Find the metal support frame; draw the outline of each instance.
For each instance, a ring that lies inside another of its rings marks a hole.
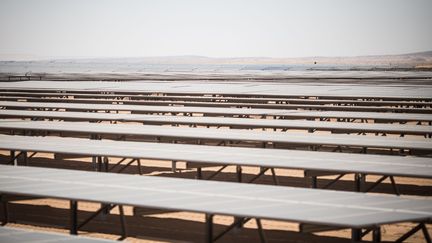
[[[143,174],[142,172],[141,163],[140,159],[134,158],[133,158],[125,165],[117,171],[117,173],[121,173],[123,171],[128,167],[135,162],[137,162],[138,169],[138,173],[141,175]],[[112,171],[114,169],[128,159],[124,158],[123,158],[115,164],[110,169],[109,166],[109,161],[108,157],[105,157],[103,158],[105,166],[105,171],[108,172]]]
[[[342,173],[344,174],[341,174],[331,181],[322,187],[322,189],[326,189],[330,187],[332,185],[338,181],[344,176],[346,175],[346,173]]]
[[[28,165],[28,159],[27,152],[25,151],[21,151],[18,153],[17,154],[15,150],[11,150],[10,153],[10,159],[7,164],[14,164],[12,165],[17,166],[18,164],[18,159],[20,156],[23,157],[23,161],[26,166]]]
[[[381,242],[382,238],[381,237],[381,227],[377,226],[377,227],[367,229],[363,230],[364,229],[353,228],[352,230],[351,237],[351,241],[354,242],[358,242],[362,241],[362,238],[368,234],[372,232],[372,242],[377,243]],[[425,222],[421,222],[416,226],[396,240],[393,242],[397,243],[401,243],[416,233],[421,229],[425,240],[425,242],[430,243],[432,242],[428,231]]]
[[[265,173],[269,168],[265,168],[261,167],[261,169],[259,173],[257,175],[247,182],[247,183],[251,183],[253,182]]]
[[[206,226],[206,233],[205,238],[207,243],[214,242],[218,240],[228,233],[230,231],[235,228],[239,228],[246,223],[252,219],[252,218],[235,217],[234,222],[217,235],[214,238],[213,225],[213,219],[214,215],[210,214],[206,214],[205,216]],[[259,234],[260,240],[262,243],[266,243],[267,242],[265,234],[260,219],[254,219],[256,220],[257,228]]]
[[[351,232],[351,241],[354,242],[361,242],[363,238],[364,237],[371,232],[372,232],[372,242],[377,243],[381,242],[381,229],[378,225],[378,227],[371,228],[363,230],[364,229],[361,229],[353,228]]]
[[[114,207],[118,206],[119,208],[120,217],[121,231],[121,237],[118,239],[121,240],[127,238],[127,233],[126,222],[124,214],[124,210],[122,205],[102,204],[104,205],[86,219],[82,222],[78,224],[78,201],[72,200],[70,202],[70,234],[76,235],[78,234],[78,230],[80,229],[97,216],[105,211],[111,211]]]
[[[425,224],[423,221],[422,223],[420,223],[415,227],[406,233],[394,242],[399,243],[401,243],[416,233],[420,230],[422,230],[425,240],[427,243],[431,243],[432,241]]]
[[[393,189],[395,194],[399,196],[400,194],[400,192],[397,186],[393,176],[383,176],[380,178],[369,187],[364,190],[364,192],[368,192],[370,191],[380,184],[385,180],[388,178],[390,179],[391,183]]]
[[[227,165],[223,165],[225,166],[222,166],[219,170],[215,172],[207,178],[205,179],[208,180],[209,180],[213,178],[220,173],[227,167],[229,166]]]

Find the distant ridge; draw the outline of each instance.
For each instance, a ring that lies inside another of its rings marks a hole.
[[[67,58],[53,59],[33,60],[37,62],[66,63],[80,63],[84,64],[93,63],[110,64],[114,63],[149,64],[217,64],[235,64],[246,65],[250,64],[265,65],[283,64],[293,65],[297,64],[304,65],[311,65],[315,64],[328,65],[344,65],[355,66],[359,65],[376,66],[384,66],[391,67],[395,66],[402,67],[432,66],[432,51],[419,52],[393,55],[377,55],[361,56],[339,57],[326,57],[322,56],[312,57],[283,58],[261,57],[235,57],[217,58],[194,55],[172,56],[136,57],[95,58]],[[14,61],[13,59],[7,60],[2,61]]]

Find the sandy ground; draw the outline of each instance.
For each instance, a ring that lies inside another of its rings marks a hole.
[[[127,242],[204,242],[204,215],[196,213],[164,211],[152,209],[125,207],[128,235]],[[59,232],[68,234],[69,218],[69,202],[64,200],[45,199],[15,201],[10,204],[10,212],[11,222],[9,226],[20,228],[28,228],[42,231]],[[347,229],[314,233],[299,233],[299,225],[294,223],[264,220],[262,222],[268,242],[350,242],[351,231]],[[118,239],[121,233],[120,220],[118,216],[118,209],[114,208],[109,215],[100,215],[82,228],[78,234],[87,236],[111,239]],[[30,166],[92,171],[91,159],[87,157],[71,157],[57,156],[55,160],[53,154],[39,153],[30,160]],[[167,161],[142,160],[144,174],[154,176],[177,177],[195,179],[196,173],[194,169],[187,169],[185,162],[179,162],[176,174],[171,169],[171,162]],[[432,197],[432,180],[428,180],[404,178],[395,178],[401,192],[405,197]],[[255,221],[251,220],[241,229],[232,230],[217,242],[259,242],[259,237]],[[277,169],[276,172],[281,186],[310,187],[310,180],[303,177],[303,171]],[[414,222],[393,225],[385,225],[382,229],[382,241],[393,241],[414,227]],[[81,221],[100,208],[100,204],[81,202],[79,206],[79,220]],[[354,187],[353,175],[345,175],[342,180],[331,187],[331,189],[352,191]],[[230,166],[222,173],[215,177],[214,180],[226,181],[236,181],[235,166]],[[217,216],[215,220],[215,235],[233,222],[233,217]],[[246,182],[259,172],[259,168],[243,167],[243,178]],[[394,193],[388,180],[381,185],[374,189],[372,193]],[[255,182],[262,184],[274,184],[271,175],[267,174]],[[425,242],[421,231],[410,238],[405,242]],[[220,168],[216,166],[203,169],[204,179]],[[137,174],[138,170],[135,163],[121,173]],[[0,151],[0,164],[8,161],[8,151]],[[326,176],[319,179],[319,185],[324,185],[336,176]],[[367,180],[370,184],[379,178],[375,176],[368,176]],[[374,151],[378,153],[388,154],[390,151]],[[113,158],[109,160],[113,164],[119,159]],[[419,136],[411,136],[411,138],[426,139]],[[372,236],[368,235],[363,239],[370,240]],[[242,144],[246,146],[255,146],[252,144]],[[428,227],[431,235],[432,228]],[[306,132],[304,131],[290,131],[294,132]],[[1,217],[4,212],[0,212]]]

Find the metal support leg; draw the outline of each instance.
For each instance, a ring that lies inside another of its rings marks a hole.
[[[18,164],[18,160],[17,157],[19,156],[19,152],[17,155],[15,151],[10,151],[10,158],[11,158],[9,163],[11,163],[15,166],[19,165]]]
[[[112,210],[115,206],[116,205],[108,204],[101,203],[101,205],[100,209],[102,210],[100,216],[103,219],[105,219],[106,215],[110,214],[111,208]]]
[[[109,170],[109,161],[108,157],[103,157],[103,162],[104,172],[108,172]]]
[[[257,226],[261,242],[264,243],[268,242],[266,240],[265,234],[262,227],[261,221],[260,219],[256,219]]]
[[[213,241],[213,215],[211,214],[207,214],[205,215],[206,223],[206,227],[205,242],[210,243],[214,242]]]
[[[273,181],[275,185],[279,185],[279,182],[274,168],[269,169],[271,170]]]
[[[138,171],[139,175],[142,175],[143,174],[142,171],[140,159],[136,159],[137,161]]]
[[[95,171],[97,171],[97,157],[96,156],[92,156],[92,166]]]
[[[199,167],[197,169],[196,179],[202,179],[202,169],[203,168]]]
[[[427,243],[431,243],[431,241],[432,243],[431,238],[429,234],[425,224],[423,222],[422,226],[422,230],[424,235],[424,237]]]
[[[317,188],[318,187],[317,182],[317,176],[312,176],[311,179],[311,188]]]
[[[361,229],[352,229],[351,236],[351,241],[353,242],[357,242],[361,241],[362,237],[361,236],[362,234]]]
[[[400,196],[400,192],[397,186],[393,176],[388,177],[390,178],[391,184],[396,195]]]
[[[70,203],[70,234],[75,235],[79,234],[78,233],[78,217],[77,213],[78,209],[78,202],[73,200],[71,200]]]
[[[3,205],[3,210],[4,218],[1,225],[3,226],[7,224],[9,222],[9,218],[8,203],[4,198],[4,195],[0,195],[0,201]]]
[[[175,173],[176,173],[176,169],[177,171],[176,166],[176,161],[172,161],[172,172]]]
[[[98,167],[97,171],[101,172],[102,170],[102,157],[98,156],[97,157],[97,165],[98,165],[97,169]]]
[[[381,231],[380,227],[373,229],[372,234],[372,242],[377,243],[381,242]]]
[[[236,166],[236,173],[238,182],[242,182],[242,170],[241,166]]]
[[[355,176],[355,191],[360,192],[361,192],[362,177],[361,174],[356,173],[354,176]]]
[[[26,151],[22,151],[22,153],[21,153],[23,158],[23,162],[25,166],[28,166],[28,159],[27,152]]]
[[[122,240],[127,238],[127,234],[126,223],[124,213],[123,207],[122,205],[118,205],[120,214],[120,220],[122,231],[122,235],[119,240]]]

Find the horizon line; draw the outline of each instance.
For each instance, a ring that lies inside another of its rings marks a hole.
[[[97,59],[124,59],[131,58],[129,59],[150,58],[175,58],[188,57],[193,58],[220,59],[251,59],[255,58],[268,59],[296,59],[319,58],[360,58],[369,57],[392,56],[396,56],[413,55],[427,53],[432,53],[432,50],[426,50],[424,51],[408,52],[392,54],[378,54],[356,55],[348,55],[344,56],[336,55],[335,56],[331,55],[306,56],[286,57],[262,56],[230,56],[220,57],[200,55],[189,54],[179,55],[171,55],[149,56],[86,56],[42,56],[31,54],[2,53],[0,53],[0,61],[37,61],[60,60],[67,60],[71,59],[74,60]],[[8,56],[17,56],[14,58],[6,57]]]

